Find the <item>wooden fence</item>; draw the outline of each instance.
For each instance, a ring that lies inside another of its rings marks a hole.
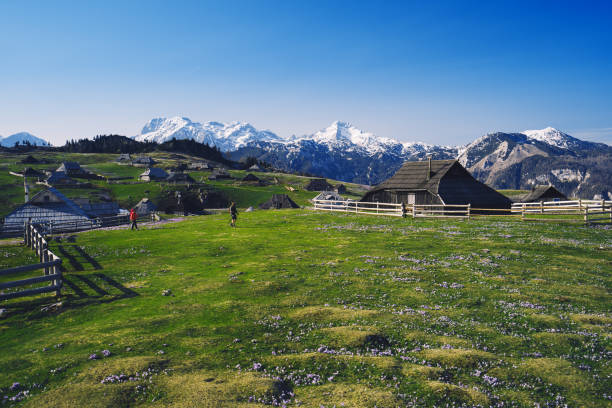
[[[579,217],[574,221],[582,221],[586,224],[606,222],[612,223],[612,201],[600,200],[583,200],[564,201],[555,201],[528,203],[516,203],[512,205],[511,213],[515,214],[519,214],[524,221],[526,215],[531,216],[539,214],[542,215],[574,215]],[[539,220],[543,218],[531,217],[527,219]]]
[[[43,282],[49,282],[48,286],[26,289],[15,292],[4,293],[0,293],[0,300],[4,300],[49,292],[55,292],[56,296],[60,296],[63,283],[62,277],[61,266],[62,260],[48,249],[48,244],[44,236],[32,223],[25,227],[24,240],[25,244],[33,250],[38,255],[40,263],[0,270],[0,276],[10,275],[42,269],[43,273],[42,276],[0,283],[0,290],[30,285]]]
[[[475,216],[498,217],[514,217],[522,220],[563,221],[578,221],[587,224],[607,222],[612,223],[612,201],[596,200],[557,201],[533,203],[519,203],[513,204],[511,209],[472,208],[470,204],[464,205],[449,205],[433,204],[429,205],[413,204],[406,205],[375,202],[367,202],[320,200],[313,200],[315,210],[377,215],[399,216],[416,218],[423,217],[441,217],[464,218],[469,219]],[[578,218],[559,219],[558,217],[536,217],[537,213],[545,216],[560,215],[578,215]]]
[[[341,201],[333,200],[324,200],[314,199],[314,210],[343,212],[361,214],[380,215],[417,218],[418,217],[440,217],[469,218],[471,214],[471,207],[469,204],[465,205],[438,205],[440,204],[428,205],[412,204],[408,205],[374,202]]]
[[[44,235],[48,235],[58,233],[66,233],[82,231],[99,228],[121,225],[129,223],[129,215],[119,215],[117,216],[104,217],[89,219],[83,219],[59,221],[40,221],[36,222],[40,230]],[[11,237],[20,236],[25,233],[23,225],[12,224],[14,225],[5,225],[0,228],[0,238],[5,237]]]

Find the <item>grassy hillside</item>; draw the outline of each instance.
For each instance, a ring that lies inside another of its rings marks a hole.
[[[123,179],[110,183],[105,180],[96,180],[78,179],[78,181],[92,184],[90,188],[56,187],[70,198],[82,197],[97,200],[101,192],[106,194],[123,207],[128,208],[134,205],[144,197],[148,197],[157,204],[164,191],[183,190],[185,186],[178,186],[157,182],[140,182],[137,177],[146,169],[117,164],[113,161],[119,156],[115,154],[87,154],[38,152],[33,155],[38,159],[46,159],[49,163],[43,164],[27,165],[19,163],[27,154],[3,154],[0,160],[0,190],[4,193],[0,197],[0,217],[7,214],[18,205],[24,202],[23,178],[9,175],[9,171],[20,172],[27,166],[42,170],[54,170],[64,161],[76,161],[89,170],[110,179],[117,178]],[[188,171],[200,188],[222,192],[228,199],[236,201],[239,207],[245,208],[258,205],[268,200],[273,193],[287,193],[297,204],[306,205],[317,193],[302,190],[310,178],[280,173],[255,173],[269,185],[264,186],[256,186],[238,181],[248,173],[246,171],[229,170],[233,180],[207,181],[210,171]],[[155,166],[168,169],[176,166],[180,163],[187,163],[195,159],[186,155],[160,152],[149,154],[159,163]],[[349,190],[348,197],[358,198],[366,191],[362,186],[346,183]],[[34,180],[29,180],[32,195],[41,190],[42,186],[34,184]],[[291,187],[296,191],[291,191],[286,188]]]
[[[198,407],[283,405],[308,407],[481,406],[610,406],[612,313],[612,233],[607,229],[482,219],[467,221],[416,220],[316,213],[305,210],[241,212],[236,229],[231,229],[226,215],[196,217],[146,226],[137,232],[122,230],[91,231],[53,242],[53,250],[65,259],[67,285],[60,305],[45,308],[51,297],[0,303],[7,310],[0,319],[0,398],[23,398],[22,406],[151,406]],[[1,268],[26,255],[21,248],[8,244],[0,246]]]

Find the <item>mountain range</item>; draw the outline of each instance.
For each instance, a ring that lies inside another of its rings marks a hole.
[[[192,139],[217,147],[234,160],[255,157],[285,171],[308,173],[339,180],[364,184],[377,184],[394,174],[404,161],[413,160],[457,158],[476,178],[497,189],[527,189],[539,184],[552,184],[569,196],[612,198],[612,146],[584,141],[550,127],[539,130],[527,130],[515,133],[496,132],[487,134],[464,146],[441,146],[418,142],[402,142],[363,131],[346,122],[336,121],[326,128],[309,135],[283,138],[268,130],[259,130],[245,122],[209,122],[199,123],[183,117],[151,119],[134,139],[141,141],[163,142],[173,139]]]
[[[49,142],[45,140],[35,136],[27,132],[21,132],[8,136],[4,137],[0,136],[0,146],[9,147],[13,147],[16,143],[23,144],[28,143],[32,145],[41,146],[50,146]]]

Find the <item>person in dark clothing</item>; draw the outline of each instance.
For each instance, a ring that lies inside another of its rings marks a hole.
[[[129,220],[130,218],[131,224],[131,228],[129,229],[134,230],[134,229],[138,230],[137,222],[136,221],[138,217],[138,216],[135,210],[132,208],[130,211]]]
[[[229,210],[231,217],[231,226],[234,227],[236,226],[237,214],[237,210],[235,202],[232,201],[230,205]]]

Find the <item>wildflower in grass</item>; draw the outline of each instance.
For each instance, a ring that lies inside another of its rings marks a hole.
[[[14,382],[10,387],[10,391],[17,391],[21,386],[22,385],[18,382]]]
[[[99,357],[96,353],[92,353],[89,357],[89,360],[95,360],[99,359]]]
[[[253,365],[253,370],[258,371],[262,368],[262,364],[260,363],[255,362]]]
[[[106,350],[102,350],[102,353],[104,357],[108,357],[112,354],[111,353],[109,350],[105,349]]]

